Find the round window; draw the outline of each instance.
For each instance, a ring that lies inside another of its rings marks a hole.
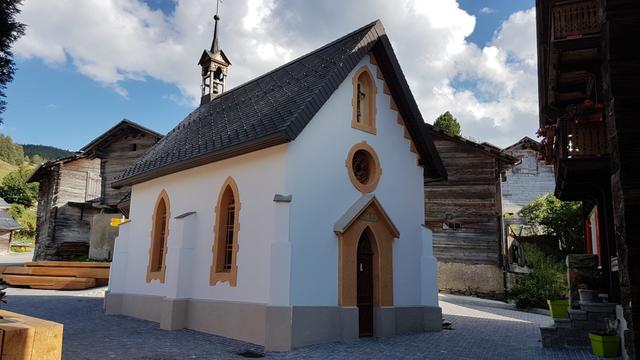
[[[349,153],[349,156],[346,162],[350,179],[354,186],[361,192],[372,192],[377,185],[381,172],[378,158],[373,148],[364,142],[362,142],[353,146]]]
[[[371,169],[371,162],[370,155],[366,151],[362,150],[357,150],[352,159],[352,170],[356,179],[362,184],[366,184],[369,182]]]

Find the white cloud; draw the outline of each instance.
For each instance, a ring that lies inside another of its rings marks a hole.
[[[358,0],[341,2],[339,12],[334,2],[283,0],[224,1],[221,7],[220,43],[233,64],[230,70],[229,85],[235,86],[309,51],[377,18],[381,18],[424,116],[429,121],[448,109],[461,121],[464,134],[505,146],[536,129],[537,108],[535,38],[535,15],[533,9],[512,14],[495,33],[492,41],[484,49],[466,40],[475,28],[475,17],[466,12],[453,0],[404,0],[391,2],[384,0]],[[29,25],[26,35],[16,43],[15,54],[25,58],[39,58],[52,66],[70,62],[78,71],[126,96],[125,80],[157,79],[177,86],[183,96],[166,96],[167,100],[180,104],[191,98],[194,105],[199,95],[199,70],[196,64],[202,49],[210,46],[216,2],[208,0],[183,0],[176,3],[175,10],[170,15],[150,8],[140,0],[32,0],[24,2],[20,20]]]
[[[490,14],[495,12],[495,9],[494,9],[487,7],[482,7],[479,12],[483,14]]]

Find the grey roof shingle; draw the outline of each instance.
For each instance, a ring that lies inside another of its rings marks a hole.
[[[6,210],[0,210],[0,230],[16,230],[21,228],[21,225],[17,222],[10,216]]]
[[[398,94],[402,99],[396,101],[419,153],[425,162],[425,175],[433,177],[447,177],[434,146],[428,137],[423,136],[420,125],[423,121],[380,21],[376,21],[312,52],[225,93],[197,108],[153,147],[140,159],[124,171],[116,180],[113,185],[117,187],[142,182],[157,177],[294,140],[346,77],[366,54],[373,50],[393,94]]]

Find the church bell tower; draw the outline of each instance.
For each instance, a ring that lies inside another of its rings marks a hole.
[[[210,50],[204,50],[198,63],[201,67],[201,75],[202,79],[201,88],[201,105],[210,101],[220,94],[224,92],[228,69],[231,64],[229,60],[219,46],[218,39],[218,22],[220,18],[217,11],[214,17],[214,34],[212,44]]]

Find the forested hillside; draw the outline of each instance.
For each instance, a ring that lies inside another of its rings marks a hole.
[[[12,138],[7,135],[0,134],[0,159],[4,164],[0,163],[0,175],[10,171],[9,167],[13,166],[17,167],[23,164],[32,164],[37,166],[46,161],[52,160],[71,155],[73,152],[51,146],[30,144],[22,145],[13,142]]]
[[[13,142],[12,138],[9,136],[0,134],[0,159],[11,165],[18,165],[22,164],[25,160],[24,156],[24,152],[22,146]]]
[[[36,155],[40,157],[44,160],[52,160],[60,158],[71,155],[73,152],[50,146],[44,145],[24,144],[22,145],[24,154],[33,160]]]

